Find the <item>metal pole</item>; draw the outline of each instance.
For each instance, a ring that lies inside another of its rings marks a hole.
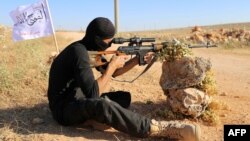
[[[118,33],[119,23],[118,25],[119,17],[119,6],[118,8],[119,4],[119,0],[114,0],[114,9],[115,11],[114,12],[115,16],[114,14],[115,18],[115,27],[116,33]]]

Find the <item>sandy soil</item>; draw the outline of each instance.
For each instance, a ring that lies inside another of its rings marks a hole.
[[[226,104],[228,108],[216,111],[220,117],[221,123],[215,126],[209,126],[198,121],[197,123],[201,126],[202,132],[202,141],[219,141],[223,140],[223,124],[250,124],[250,94],[250,55],[242,55],[233,53],[229,51],[227,52],[220,51],[220,50],[216,48],[214,49],[192,49],[196,56],[201,56],[211,60],[215,74],[216,79],[219,92],[218,96],[212,97]],[[132,104],[130,108],[131,110],[142,114],[148,117],[165,120],[154,115],[152,115],[156,110],[165,106],[165,97],[159,85],[159,80],[161,73],[161,63],[157,62],[152,68],[141,77],[133,83],[124,83],[112,81],[110,87],[111,90],[121,90],[130,91],[132,94]],[[47,136],[55,136],[59,139],[72,140],[154,140],[152,139],[144,139],[132,138],[124,134],[111,129],[104,132],[98,131],[91,131],[87,130],[81,131],[76,131],[75,129],[63,135],[56,135],[50,134]],[[131,80],[145,68],[143,67],[137,67],[133,70],[132,70],[123,76],[116,78],[122,80]],[[73,138],[66,134],[68,134],[75,134]],[[154,104],[147,104],[149,100]],[[63,128],[65,131],[70,130],[67,128]]]
[[[215,126],[209,126],[199,121],[196,121],[201,127],[202,131],[202,141],[223,141],[223,124],[250,124],[250,69],[250,55],[244,55],[244,53],[236,53],[229,51],[225,51],[218,48],[214,48],[208,49],[204,48],[202,49],[193,49],[195,55],[210,59],[212,63],[216,79],[219,92],[218,96],[213,97],[213,98],[225,103],[228,107],[228,108],[216,111],[220,117],[221,123]],[[1,139],[1,133],[6,140],[13,140],[12,136],[15,135],[16,138],[24,140],[32,140],[65,141],[108,140],[114,141],[131,140],[156,140],[154,139],[146,139],[134,138],[113,129],[109,129],[105,131],[100,131],[89,129],[90,128],[85,129],[77,127],[63,127],[57,124],[52,118],[46,102],[27,108],[21,107],[18,109],[13,109],[9,108],[1,111],[0,112],[8,114],[12,113],[17,115],[15,120],[6,118],[8,116],[3,116],[5,121],[8,123],[18,122],[17,127],[8,129],[8,133],[0,132],[0,141]],[[159,85],[159,79],[161,75],[161,62],[156,62],[151,69],[133,83],[123,83],[115,81],[112,81],[107,91],[112,90],[121,90],[130,91],[132,94],[132,103],[129,109],[135,112],[137,112],[145,116],[163,120],[163,119],[154,115],[156,110],[165,106],[165,97]],[[137,67],[117,79],[121,80],[131,80],[145,68],[143,67]],[[30,126],[25,122],[34,119],[35,116],[43,119],[43,122]],[[83,34],[77,34],[75,39],[80,39]],[[99,74],[95,72],[97,78]],[[8,128],[6,124],[4,127]],[[190,122],[196,122],[194,121],[187,121]],[[21,123],[16,121],[22,121]],[[13,130],[10,133],[9,130]],[[24,115],[28,113],[29,115]]]
[[[217,101],[225,103],[228,108],[216,111],[220,117],[220,123],[216,126],[209,126],[200,122],[196,122],[201,126],[202,132],[202,141],[219,141],[223,140],[223,124],[250,124],[250,81],[250,57],[249,53],[245,54],[244,51],[240,51],[240,53],[235,53],[234,51],[226,50],[222,50],[218,48],[211,48],[209,49],[203,48],[201,49],[194,49],[192,50],[196,56],[201,56],[211,60],[215,74],[217,85],[219,92],[218,96],[212,98],[219,100]],[[132,104],[130,108],[131,110],[142,114],[149,117],[157,118],[159,117],[149,114],[161,107],[164,107],[166,97],[164,95],[159,85],[159,80],[161,73],[161,64],[162,63],[158,62],[153,65],[153,67],[141,77],[133,83],[124,83],[113,81],[110,86],[110,90],[121,90],[130,91],[132,94]],[[120,133],[114,130],[108,130],[108,132],[93,131],[91,135],[85,134],[79,134],[77,138],[87,140],[102,140],[154,140],[152,139],[142,139],[132,138],[122,133]],[[116,79],[125,80],[131,80],[145,68],[143,67],[136,67],[125,75]],[[154,104],[147,104],[148,101],[152,101]]]
[[[215,127],[211,127],[202,125],[203,132],[202,136],[204,140],[223,140],[223,124],[250,124],[250,108],[249,110],[250,102],[249,104],[250,97],[250,61],[249,63],[250,55],[241,55],[233,53],[229,51],[225,52],[221,52],[216,49],[196,49],[194,51],[197,56],[202,56],[206,58],[210,58],[214,68],[216,77],[217,84],[219,92],[219,96],[213,98],[218,98],[219,101],[224,102],[229,106],[228,110],[222,110],[218,111],[221,119],[221,124]]]

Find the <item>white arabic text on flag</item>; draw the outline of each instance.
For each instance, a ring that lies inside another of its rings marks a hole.
[[[46,0],[42,0],[38,2],[33,4],[24,6],[20,6],[14,10],[9,13],[11,17],[14,22],[13,29],[13,40],[16,41],[31,39],[47,36],[53,34],[54,32],[52,24],[48,7]]]

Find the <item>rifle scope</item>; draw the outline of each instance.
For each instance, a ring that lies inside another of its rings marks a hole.
[[[141,44],[143,42],[155,42],[155,38],[144,38],[135,37],[127,39],[123,38],[114,38],[112,41],[112,43],[117,44],[122,44],[126,42],[128,42],[134,44]]]

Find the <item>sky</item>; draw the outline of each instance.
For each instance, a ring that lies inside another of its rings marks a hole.
[[[174,28],[195,26],[196,25],[211,25],[229,23],[250,22],[250,0],[119,0],[119,31],[128,31],[151,30],[156,30]],[[114,0],[48,0],[49,5],[54,27],[57,30],[74,30],[76,31],[85,30],[90,21],[97,17],[108,17],[114,24]],[[4,1],[0,6],[0,24],[12,27],[13,23],[9,15],[10,12],[18,7],[18,6],[31,4],[40,0],[1,0]]]

